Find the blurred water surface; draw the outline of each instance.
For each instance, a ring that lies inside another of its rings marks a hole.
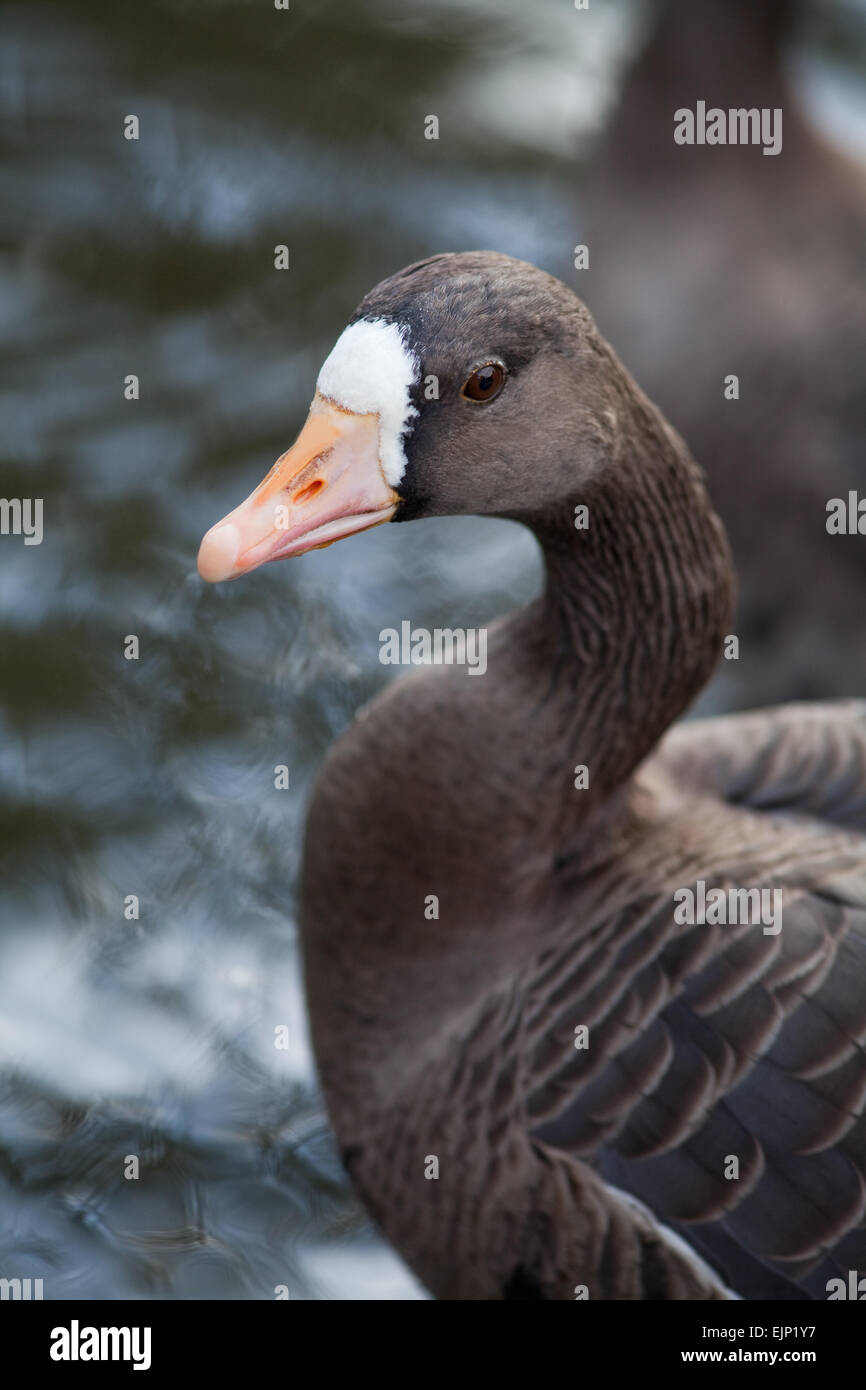
[[[334,1156],[313,1075],[295,948],[294,889],[306,795],[327,746],[388,675],[378,662],[378,630],[406,618],[426,624],[477,626],[531,595],[541,574],[532,539],[510,524],[462,519],[386,528],[216,590],[195,575],[199,536],[253,487],[301,426],[320,362],[362,293],[397,267],[437,250],[493,247],[534,261],[575,284],[571,248],[579,238],[579,163],[615,92],[617,74],[645,19],[643,8],[613,3],[579,14],[559,0],[341,4],[293,1],[290,13],[239,0],[47,4],[0,6],[0,375],[2,495],[44,498],[43,545],[0,538],[0,854],[0,1277],[43,1277],[46,1297],[270,1298],[279,1283],[294,1297],[415,1298],[425,1295],[369,1227]],[[804,72],[832,117],[851,64],[819,35]],[[291,271],[273,270],[275,244],[290,246]],[[424,115],[440,116],[440,141],[423,140]],[[291,767],[290,791],[274,790],[274,767]],[[123,140],[125,115],[140,117],[140,140]],[[124,400],[124,377],[140,377],[140,400]],[[126,635],[139,635],[140,660],[123,659]],[[125,1156],[140,1156],[140,1180],[124,1178]],[[126,895],[140,896],[140,919],[124,919]],[[274,1047],[276,1026],[288,1025],[288,1048]]]

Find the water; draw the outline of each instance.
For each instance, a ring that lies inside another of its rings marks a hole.
[[[418,1298],[424,1293],[372,1230],[335,1159],[314,1077],[297,966],[294,890],[307,789],[327,746],[389,674],[377,661],[378,630],[407,618],[430,625],[478,626],[527,597],[540,581],[531,538],[507,523],[462,519],[380,530],[217,590],[198,580],[194,560],[200,535],[253,487],[300,427],[320,363],[361,294],[396,267],[438,250],[491,245],[570,278],[581,160],[616,90],[617,73],[638,32],[634,8],[616,3],[579,15],[562,3],[294,4],[288,14],[245,3],[35,4],[0,7],[0,371],[3,495],[44,498],[44,544],[0,540],[0,832],[3,858],[0,957],[0,1277],[43,1278],[46,1298],[271,1298],[282,1283],[294,1298]],[[837,104],[845,61],[820,35],[806,67],[818,106]],[[291,271],[273,270],[273,247],[290,246]],[[423,140],[424,116],[440,115],[440,141]],[[125,115],[139,116],[140,140],[123,140]],[[274,768],[289,765],[290,790],[274,789]],[[139,377],[140,400],[123,399],[127,375]],[[139,660],[123,658],[128,636],[139,638]]]

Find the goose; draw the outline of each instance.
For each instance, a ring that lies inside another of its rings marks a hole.
[[[547,565],[544,593],[488,630],[486,671],[475,679],[457,662],[413,668],[362,709],[326,759],[310,801],[303,857],[300,924],[312,1037],[327,1109],[345,1167],[374,1220],[435,1297],[462,1300],[826,1298],[829,1282],[866,1265],[866,706],[858,701],[790,706],[672,725],[708,680],[728,630],[734,583],[726,539],[687,447],[628,375],[571,289],[533,266],[494,252],[436,254],[385,279],[364,298],[321,369],[307,424],[257,489],[202,539],[198,564],[205,581],[222,581],[379,525],[463,512],[506,517],[532,529]],[[760,916],[755,905],[780,896],[781,910]]]
[[[828,504],[853,492],[866,499],[866,261],[866,172],[861,161],[832,147],[812,126],[787,76],[785,57],[799,9],[792,0],[663,0],[648,44],[625,80],[619,104],[592,160],[582,188],[592,260],[581,290],[604,336],[620,349],[628,369],[685,439],[706,472],[710,493],[729,534],[741,592],[736,628],[745,658],[724,668],[729,705],[862,692],[866,673],[861,598],[866,579],[866,549],[856,537],[827,534]],[[699,98],[709,107],[781,110],[782,149],[770,158],[756,145],[682,146],[673,141],[675,111],[695,108]],[[737,375],[739,398],[726,398],[726,378]]]

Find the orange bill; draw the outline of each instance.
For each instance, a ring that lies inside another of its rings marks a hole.
[[[204,535],[198,555],[198,570],[203,579],[213,582],[236,578],[267,562],[321,548],[354,533],[390,520],[400,499],[384,478],[380,460],[379,421],[377,414],[357,414],[342,409],[317,394],[304,427],[292,448],[279,458],[256,491]]]

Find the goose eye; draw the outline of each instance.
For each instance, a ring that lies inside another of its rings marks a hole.
[[[503,387],[506,375],[504,365],[493,361],[477,368],[469,377],[464,384],[461,393],[464,398],[478,402],[491,400],[497,396]]]

